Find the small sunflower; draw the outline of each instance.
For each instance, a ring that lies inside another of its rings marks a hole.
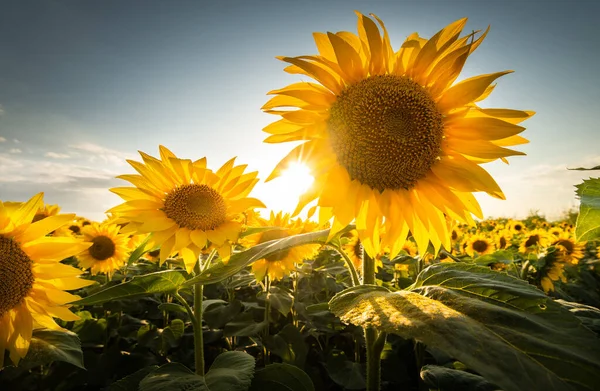
[[[513,234],[510,230],[506,229],[504,229],[497,232],[495,236],[495,244],[497,249],[502,250],[507,248],[511,246],[512,244],[512,240]]]
[[[267,274],[271,280],[279,280],[295,269],[295,265],[301,263],[303,260],[313,258],[318,252],[321,245],[311,244],[294,247],[276,252],[262,259],[255,261],[252,265],[252,269],[257,281],[262,281]],[[318,225],[310,221],[302,221],[301,219],[291,220],[289,214],[282,214],[280,211],[276,216],[272,211],[269,220],[264,219],[260,219],[260,226],[267,227],[280,227],[275,229],[262,232],[246,236],[241,243],[246,247],[250,247],[273,240],[280,239],[297,234],[312,232],[318,229]]]
[[[505,199],[501,189],[480,164],[524,153],[504,148],[528,142],[518,135],[525,129],[517,124],[532,116],[534,112],[505,109],[482,109],[477,104],[492,92],[495,80],[511,71],[500,72],[472,77],[455,84],[468,56],[481,44],[487,32],[475,39],[475,33],[459,38],[467,19],[460,19],[444,28],[428,40],[415,33],[410,35],[398,51],[393,51],[384,23],[373,14],[373,19],[358,13],[358,35],[347,32],[313,34],[319,55],[278,58],[290,64],[284,71],[311,77],[319,83],[299,82],[269,93],[276,95],[263,106],[264,111],[282,118],[263,129],[271,135],[264,142],[273,143],[304,141],[279,162],[267,181],[277,177],[290,163],[300,161],[309,166],[315,179],[309,191],[300,198],[295,214],[316,199],[320,210],[319,215],[322,223],[333,218],[331,236],[354,220],[366,252],[374,258],[381,248],[390,248],[392,259],[399,252],[410,230],[421,253],[425,253],[430,240],[436,252],[442,246],[451,248],[445,215],[473,225],[472,213],[482,219],[482,211],[472,193],[482,191],[496,198]],[[380,235],[382,223],[387,233],[383,239]]]
[[[540,284],[543,290],[547,293],[555,290],[554,282],[559,280],[566,284],[567,279],[564,273],[564,264],[555,259],[550,261],[548,265],[542,270],[543,275],[540,280]]]
[[[535,229],[526,233],[520,244],[519,248],[519,252],[523,253],[536,252],[541,248],[547,247],[548,243],[548,235],[546,231],[539,229]]]
[[[477,253],[479,255],[485,255],[493,253],[495,249],[493,243],[490,239],[485,236],[481,234],[475,234],[466,240],[465,252],[472,257]]]
[[[188,273],[192,270],[202,250],[210,241],[217,249],[222,259],[226,261],[231,253],[231,244],[237,241],[242,225],[243,214],[246,210],[264,206],[263,202],[247,196],[258,181],[256,172],[244,173],[246,165],[234,166],[235,158],[230,160],[215,172],[208,169],[205,158],[194,161],[178,158],[165,147],[160,146],[160,160],[140,151],[144,163],[127,160],[140,175],[122,175],[117,177],[131,182],[135,187],[117,187],[110,190],[123,198],[126,202],[108,211],[119,215],[118,223],[129,223],[121,232],[132,234],[140,234],[153,233],[153,240],[156,246],[160,246],[160,262],[177,252],[183,259]]]
[[[79,298],[64,291],[82,288],[95,282],[78,278],[82,271],[59,262],[88,248],[91,245],[72,238],[47,237],[46,235],[74,218],[74,214],[55,215],[33,222],[36,213],[43,204],[43,194],[40,193],[16,208],[7,209],[0,200],[0,368],[3,364],[4,351],[8,349],[10,358],[15,365],[26,355],[29,348],[33,329],[44,328],[63,330],[52,318],[59,318],[69,322],[80,318],[68,310],[68,303]]]
[[[90,247],[77,256],[80,266],[85,269],[90,269],[91,274],[105,273],[110,277],[114,272],[124,266],[128,259],[130,250],[128,246],[129,240],[128,235],[118,233],[120,228],[117,224],[103,223],[93,223],[81,229],[85,241],[91,243]]]
[[[352,262],[356,270],[360,273],[362,272],[362,262],[364,254],[364,250],[361,243],[356,230],[353,230],[346,234],[348,237],[348,242],[343,246],[343,250],[348,256]]]
[[[508,229],[516,235],[524,233],[526,230],[525,224],[521,221],[510,221],[507,226]]]
[[[558,227],[551,227],[548,231],[550,235],[551,235],[554,237],[559,237],[564,234],[564,232],[562,228]]]
[[[551,244],[557,248],[559,252],[559,256],[562,261],[567,263],[578,264],[579,260],[583,258],[585,254],[585,242],[578,243],[567,233],[563,233],[559,238],[554,240]]]
[[[402,248],[402,250],[406,252],[408,256],[415,257],[417,254],[418,250],[416,244],[411,240],[406,240]]]

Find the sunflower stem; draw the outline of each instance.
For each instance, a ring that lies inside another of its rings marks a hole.
[[[360,279],[359,279],[357,271],[352,261],[344,251],[340,248],[336,246],[332,246],[332,248],[336,250],[341,256],[344,260],[349,270],[351,276],[352,286],[356,286],[360,285]]]
[[[365,335],[366,353],[367,391],[380,391],[381,367],[381,354],[384,344],[385,346],[386,334],[384,333],[379,333],[375,327],[364,327]],[[363,284],[376,284],[375,267],[375,259],[371,258],[366,252],[363,252]]]
[[[270,314],[271,310],[270,293],[271,281],[267,273],[265,276],[265,284],[264,286],[266,295],[265,298],[265,310],[264,317],[265,327],[264,338],[262,342],[263,346],[263,350],[264,364],[267,365],[270,363],[269,353],[266,347],[265,342],[269,335],[270,323]]]
[[[205,364],[204,357],[204,349],[202,323],[203,288],[203,284],[196,284],[194,287],[194,306],[193,317],[195,318],[194,333],[195,368],[196,374],[203,376],[205,375],[204,368]],[[196,274],[199,274],[202,268],[201,262],[202,258],[201,256],[199,261],[195,266],[195,270]]]

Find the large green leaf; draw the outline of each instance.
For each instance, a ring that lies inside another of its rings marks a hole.
[[[105,289],[75,302],[72,304],[83,305],[91,305],[100,304],[114,300],[123,299],[130,299],[155,294],[162,293],[173,292],[180,288],[186,279],[183,271],[166,270],[135,277],[131,280]]]
[[[182,364],[176,363],[169,363],[162,366],[146,376],[139,384],[139,391],[186,391],[190,390],[199,391],[208,390],[204,377],[195,374]]]
[[[330,300],[330,309],[344,321],[358,325],[371,325],[406,338],[414,338],[441,350],[459,360],[505,390],[594,390],[600,381],[600,342],[592,332],[581,325],[580,321],[533,286],[523,281],[485,267],[461,263],[433,265],[423,271],[409,291],[390,292],[385,288],[374,286],[361,286],[347,289]]]
[[[581,167],[573,168],[569,168],[569,170],[587,171],[592,170],[600,170],[600,166],[593,166],[595,167],[587,168]]]
[[[138,390],[140,382],[150,373],[156,370],[159,366],[153,365],[154,366],[145,367],[111,384],[105,391],[125,391]]]
[[[62,361],[67,362],[80,368],[85,369],[83,362],[83,355],[81,348],[80,341],[76,334],[70,332],[45,329],[34,330],[31,340],[30,346],[26,356],[18,365],[23,369],[36,367],[42,365],[49,364],[55,361]]]
[[[271,364],[256,372],[254,379],[252,380],[251,391],[262,391],[266,390],[273,391],[315,391],[314,386],[309,376],[298,367],[286,364]]]
[[[246,391],[250,386],[254,373],[255,361],[254,357],[244,352],[238,351],[230,351],[220,354],[214,361],[205,377],[206,383],[210,391]]]
[[[493,391],[498,390],[498,387],[481,377],[464,371],[433,365],[427,365],[421,368],[420,375],[426,385],[431,389],[470,391]]]
[[[254,372],[255,358],[245,352],[235,351],[229,351],[218,356],[212,364],[210,369],[204,377],[197,375],[181,364],[177,363],[170,363],[162,366],[146,376],[139,384],[139,391],[185,391],[189,390],[200,391],[204,390],[209,391],[246,391],[250,386]]]
[[[591,178],[576,186],[577,194],[580,199],[580,209],[576,224],[576,229],[575,233],[578,241],[587,241],[600,239],[600,178]]]
[[[211,284],[219,282],[234,275],[253,262],[276,252],[292,248],[296,246],[308,244],[325,244],[329,233],[328,229],[319,231],[291,236],[266,242],[253,247],[249,249],[232,255],[227,263],[220,262],[213,265],[203,272],[184,283],[184,286],[199,284]]]

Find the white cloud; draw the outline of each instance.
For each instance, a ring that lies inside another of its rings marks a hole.
[[[21,142],[17,139],[13,139],[13,142],[17,144],[18,144]]]
[[[22,150],[18,148],[10,148],[8,152],[13,154],[17,154],[22,153]]]
[[[48,152],[43,155],[46,157],[48,157],[56,159],[66,159],[70,157],[68,154],[58,153],[52,152]]]
[[[84,157],[88,161],[91,163],[96,163],[100,162],[109,163],[119,166],[127,166],[126,159],[131,159],[136,157],[134,155],[115,150],[91,143],[81,143],[67,146],[74,151],[73,155]]]
[[[6,138],[0,136],[0,143],[8,141],[6,139]]]
[[[0,103],[0,115],[3,115],[5,112],[4,108]]]

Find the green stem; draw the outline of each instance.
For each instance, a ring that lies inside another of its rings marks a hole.
[[[528,260],[524,262],[521,270],[520,277],[522,280],[526,280],[527,276],[527,272],[529,268],[530,262],[529,260]]]
[[[360,279],[359,279],[357,271],[352,261],[344,251],[340,248],[335,246],[330,246],[334,249],[339,253],[344,260],[350,272],[352,281],[352,286],[356,286],[360,285]]]
[[[196,325],[194,329],[195,363],[196,374],[204,377],[204,354],[202,322],[203,287],[200,283],[194,286],[194,316]]]
[[[381,354],[385,341],[386,337],[385,333],[378,333],[377,329],[373,327],[365,327],[366,358],[367,362],[367,391],[380,391],[381,367]],[[375,266],[375,260],[370,257],[365,252],[363,255],[363,285],[369,284],[376,285]]]
[[[270,323],[271,302],[270,301],[270,291],[271,281],[267,273],[265,276],[265,290],[266,294],[265,299],[265,311],[264,315],[265,329],[263,343],[263,348],[264,364],[267,365],[270,363],[269,353],[266,347],[265,342],[269,335]]]
[[[183,305],[187,312],[189,317],[191,320],[193,328],[194,329],[198,328],[197,322],[194,313],[192,309],[185,299],[178,293],[180,292],[175,292],[174,297]]]

